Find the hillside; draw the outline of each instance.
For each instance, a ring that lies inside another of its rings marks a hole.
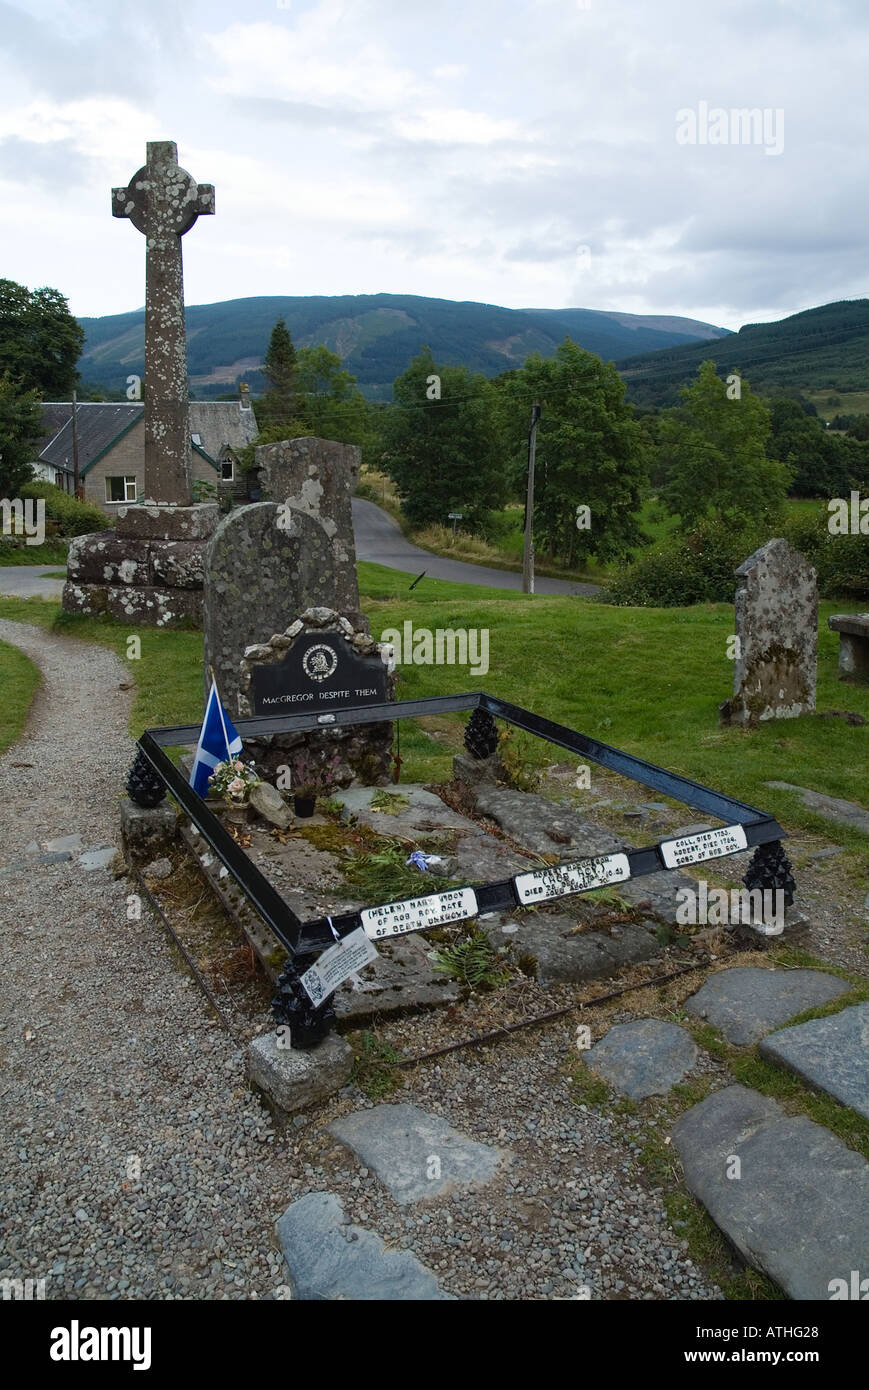
[[[726,331],[688,319],[652,317],[578,309],[550,310],[516,310],[490,305],[402,295],[368,295],[246,298],[187,308],[188,358],[191,386],[196,397],[205,398],[230,391],[240,378],[248,381],[255,393],[264,386],[258,368],[276,318],[284,316],[297,347],[323,343],[338,354],[371,399],[390,399],[392,383],[423,345],[429,345],[436,359],[446,364],[463,364],[490,377],[521,364],[532,351],[550,357],[566,334],[590,351],[611,359],[721,336]],[[144,309],[124,314],[80,320],[87,337],[79,367],[83,380],[121,390],[129,373],[144,373]]]
[[[679,387],[689,383],[701,362],[710,358],[716,362],[719,374],[736,371],[745,374],[755,392],[770,392],[777,388],[847,392],[869,387],[869,299],[841,301],[804,311],[776,322],[747,325],[718,343],[700,342],[617,360],[617,367],[626,381],[629,399],[639,404],[666,406],[677,403]]]

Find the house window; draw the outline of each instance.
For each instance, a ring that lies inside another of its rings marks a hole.
[[[221,461],[221,480],[224,482],[234,482],[234,461],[232,457],[224,457]]]
[[[114,503],[135,502],[137,495],[137,481],[135,475],[105,477],[105,499],[107,503]]]

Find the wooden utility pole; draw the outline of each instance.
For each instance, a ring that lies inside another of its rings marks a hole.
[[[523,576],[522,589],[524,593],[534,594],[534,561],[533,522],[536,440],[537,425],[541,414],[541,406],[535,402],[532,406],[532,414],[529,438],[529,460],[528,465],[523,556]]]
[[[79,459],[77,425],[77,392],[73,389],[72,398],[72,436],[74,483],[74,495],[77,499],[82,500],[79,467]]]

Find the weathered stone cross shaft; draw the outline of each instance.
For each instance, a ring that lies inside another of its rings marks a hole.
[[[145,397],[145,495],[148,500],[185,505],[192,501],[186,344],[181,238],[200,216],[215,213],[213,185],[197,184],[188,172],[178,166],[176,143],[169,141],[147,142],[146,165],[137,171],[127,186],[112,189],[112,212],[115,217],[127,217],[146,238]]]

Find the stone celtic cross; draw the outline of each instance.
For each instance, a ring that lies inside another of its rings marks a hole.
[[[127,217],[146,238],[145,390],[145,496],[147,500],[185,505],[192,501],[188,401],[186,344],[181,238],[193,225],[199,215],[214,214],[214,186],[199,184],[178,164],[176,143],[170,141],[148,142],[146,163],[133,177],[128,186],[112,189],[112,212],[115,217]]]

